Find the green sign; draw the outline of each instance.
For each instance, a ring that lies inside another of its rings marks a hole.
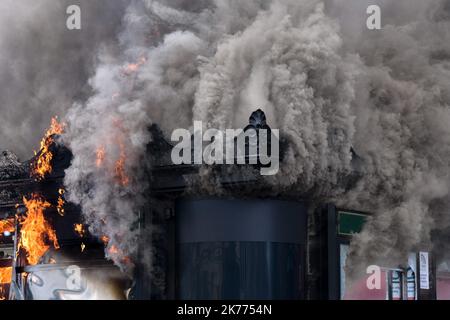
[[[338,214],[338,233],[341,235],[352,235],[361,231],[367,219],[367,215],[357,213],[353,213],[349,212],[339,211]]]

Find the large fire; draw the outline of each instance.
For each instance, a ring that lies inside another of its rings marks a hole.
[[[23,202],[27,209],[27,214],[20,222],[20,240],[18,248],[23,248],[26,253],[28,263],[32,265],[37,264],[39,260],[50,247],[51,245],[58,250],[59,246],[55,232],[49,223],[45,218],[44,211],[52,205],[50,203],[42,199],[34,193],[29,200],[24,197]]]
[[[50,127],[45,134],[41,141],[40,146],[40,151],[37,159],[34,163],[31,170],[32,176],[38,180],[42,180],[46,175],[52,173],[52,167],[51,162],[53,158],[53,154],[50,150],[50,147],[54,141],[54,135],[61,134],[65,131],[64,130],[65,124],[58,122],[57,117],[53,117],[51,121]]]

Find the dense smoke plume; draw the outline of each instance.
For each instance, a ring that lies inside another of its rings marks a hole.
[[[10,147],[18,141],[37,139],[35,129],[28,129],[27,121],[39,122],[53,111],[65,116],[69,130],[64,139],[74,153],[73,163],[66,173],[66,185],[73,201],[81,205],[83,213],[95,234],[108,236],[111,256],[119,265],[124,265],[124,257],[134,257],[136,250],[134,225],[148,188],[145,172],[146,146],[152,139],[146,128],[156,122],[168,136],[174,128],[191,126],[194,120],[201,120],[215,128],[242,128],[250,113],[259,107],[266,112],[270,126],[281,130],[281,134],[290,144],[277,176],[267,181],[274,191],[295,190],[299,195],[312,192],[320,201],[336,201],[343,206],[374,212],[374,217],[352,245],[352,256],[365,263],[397,264],[409,251],[436,246],[442,249],[444,236],[450,227],[449,211],[450,105],[450,0],[371,0],[271,0],[233,1],[136,0],[102,2],[103,6],[82,2],[82,13],[101,11],[106,15],[91,20],[78,35],[82,50],[76,51],[60,43],[61,38],[70,43],[78,43],[62,28],[44,33],[37,20],[32,20],[19,7],[34,1],[5,1],[19,12],[16,20],[2,23],[16,25],[18,19],[31,26],[18,33],[20,47],[2,31],[0,50],[2,65],[18,64],[19,72],[11,83],[6,67],[1,68],[5,103],[0,107],[3,113],[19,110],[1,119],[2,145]],[[353,171],[351,147],[362,160],[363,178],[349,191],[341,181]],[[379,4],[382,10],[383,30],[371,31],[366,28],[366,9],[369,4]],[[42,38],[39,44],[45,53],[44,65],[35,53],[35,33]],[[47,11],[36,5],[36,10],[44,10],[47,19],[62,12],[55,9]],[[60,66],[81,70],[70,76]],[[105,28],[103,18],[114,22]],[[48,102],[41,113],[42,100]]]
[[[53,0],[24,1],[2,0],[0,6],[0,147],[14,152],[23,160],[30,158],[38,146],[43,133],[50,123],[50,118],[55,115],[63,116],[66,110],[76,101],[82,101],[91,91],[87,80],[95,73],[96,53],[100,46],[108,47],[115,39],[121,24],[125,1],[114,1],[114,6],[108,5],[111,1],[103,0],[89,1]],[[66,27],[66,8],[71,4],[81,4],[84,9],[83,23],[88,32],[71,32]]]

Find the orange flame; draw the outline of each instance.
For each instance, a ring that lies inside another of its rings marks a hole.
[[[134,63],[130,63],[125,66],[124,73],[127,75],[129,75],[136,72],[140,67],[141,66],[146,63],[147,59],[145,57],[141,57],[138,62]]]
[[[130,257],[128,256],[124,256],[123,255],[123,251],[118,248],[117,246],[113,245],[111,245],[107,250],[108,255],[111,256],[122,257],[121,258],[120,260],[123,264],[130,265],[132,265],[132,262]]]
[[[112,166],[108,167],[108,171],[111,170],[115,182],[124,187],[129,185],[130,180],[126,172],[125,165],[127,158],[125,145],[122,138],[118,137],[116,140],[116,144],[119,150],[119,154],[118,159],[116,159]],[[106,151],[104,146],[99,146],[96,151],[96,167],[101,168],[104,166],[106,157]]]
[[[27,210],[27,215],[20,223],[21,226],[20,231],[20,239],[18,249],[23,248],[26,253],[28,263],[34,265],[38,263],[40,259],[50,247],[49,242],[53,245],[54,248],[59,249],[58,241],[54,230],[44,216],[44,211],[51,206],[50,203],[42,199],[34,193],[28,201],[24,196],[23,202]]]
[[[113,245],[108,249],[108,253],[111,254],[117,254],[119,253],[119,249],[114,245]]]
[[[124,145],[121,143],[119,144],[120,148],[120,155],[118,160],[116,161],[114,169],[115,174],[117,183],[121,185],[122,186],[127,186],[129,183],[129,177],[126,175],[125,170],[125,162],[126,158],[125,149]]]
[[[96,151],[96,165],[98,168],[102,167],[103,164],[105,159],[105,150],[104,146],[100,146]]]
[[[8,232],[13,233],[15,230],[14,223],[14,219],[7,219],[3,220],[0,220],[0,235],[4,233],[4,232]]]
[[[9,284],[11,283],[12,277],[12,267],[3,267],[1,268],[0,269],[0,300],[6,300],[8,295],[7,288],[3,285]]]
[[[130,257],[126,256],[120,261],[123,263],[127,265],[132,265],[132,262]]]
[[[6,297],[7,293],[1,285],[0,288],[0,301],[2,301],[6,300]]]
[[[12,275],[12,267],[3,267],[1,268],[0,269],[0,284],[6,284],[11,283]]]
[[[85,234],[85,230],[83,224],[79,223],[81,224],[75,224],[74,227],[75,232],[81,237],[83,237]]]
[[[104,244],[105,246],[109,243],[109,239],[110,240],[108,236],[104,235],[100,238],[101,240]]]
[[[115,257],[120,258],[120,262],[126,265],[131,266],[133,265],[131,258],[129,256],[125,256],[123,251],[119,248],[116,245],[112,244],[108,247],[109,241],[110,241],[109,237],[108,237],[104,235],[100,238],[103,242],[106,248],[105,250],[107,254],[108,257]]]
[[[65,205],[65,201],[63,197],[65,190],[61,188],[61,189],[58,190],[59,196],[58,195],[57,206],[57,212],[62,216],[64,216],[65,212],[64,205]]]
[[[40,143],[40,153],[32,168],[32,176],[38,180],[42,180],[46,175],[51,173],[52,169],[51,162],[53,158],[53,154],[50,150],[50,147],[54,141],[53,139],[53,135],[58,134],[62,134],[64,131],[65,123],[58,123],[57,117],[52,117],[50,128],[48,129]]]

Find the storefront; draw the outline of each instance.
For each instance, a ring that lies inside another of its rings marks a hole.
[[[328,299],[337,300],[425,300],[436,299],[436,284],[437,284],[438,298],[443,298],[449,295],[450,283],[447,270],[443,264],[436,274],[433,256],[427,250],[414,253],[410,253],[406,261],[395,268],[388,268],[384,266],[367,266],[367,273],[356,280],[348,281],[346,274],[346,263],[349,251],[349,246],[353,236],[361,231],[370,214],[351,210],[345,210],[337,208],[333,205],[327,205],[322,212],[322,223],[326,223],[326,232],[322,232],[322,245],[327,245],[322,258],[327,274],[322,276],[326,279],[324,286],[328,294]],[[379,276],[377,287],[369,285],[375,276]],[[436,283],[435,275],[438,275]]]

